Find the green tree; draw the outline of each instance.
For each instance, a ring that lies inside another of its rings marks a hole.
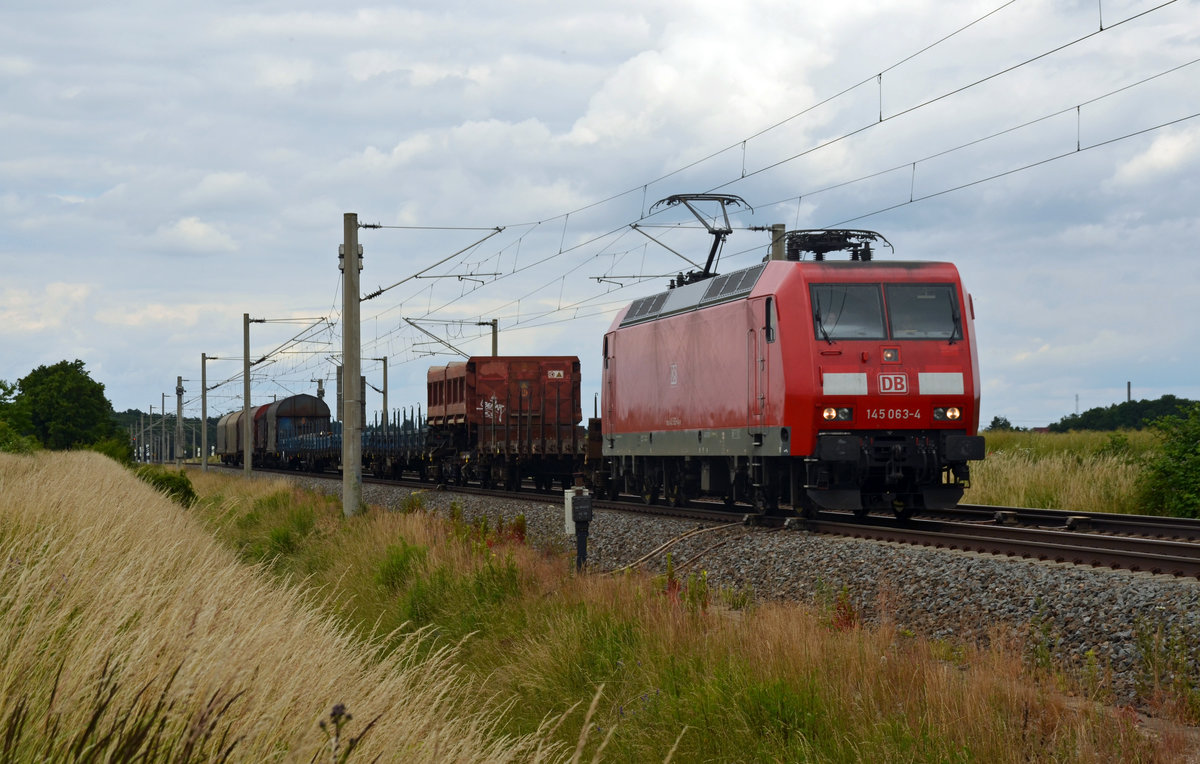
[[[27,404],[20,396],[18,386],[0,379],[0,421],[6,422],[14,432],[24,435],[32,434],[32,427]]]
[[[987,428],[988,431],[1011,431],[1015,429],[1007,417],[999,416],[995,416]]]
[[[1200,517],[1200,404],[1194,404],[1181,416],[1167,416],[1153,422],[1152,427],[1163,435],[1161,448],[1146,466],[1140,477],[1140,494],[1147,509],[1181,517]]]
[[[1074,430],[1108,431],[1122,429],[1141,429],[1148,426],[1152,422],[1167,416],[1182,416],[1195,402],[1167,394],[1156,400],[1128,401],[1102,408],[1093,408],[1078,414],[1071,414],[1063,418],[1058,422],[1050,424],[1048,429],[1052,432],[1068,432]]]
[[[32,435],[45,447],[51,449],[64,449],[92,444],[115,435],[112,405],[104,395],[104,385],[93,380],[84,369],[84,363],[78,359],[72,362],[62,361],[52,366],[39,366],[18,382],[20,399],[28,411]]]
[[[0,452],[15,453],[31,453],[37,449],[38,445],[35,439],[29,436],[23,436],[5,420],[0,419]]]
[[[32,428],[27,405],[19,395],[17,385],[0,379],[0,452],[19,453],[30,453],[38,447],[37,441],[30,435]]]

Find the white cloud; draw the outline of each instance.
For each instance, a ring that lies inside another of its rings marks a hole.
[[[268,181],[261,177],[244,172],[218,172],[205,175],[195,187],[184,194],[184,201],[189,204],[227,205],[247,203],[261,203],[273,196],[273,191]]]
[[[35,333],[72,325],[80,310],[94,289],[92,285],[80,283],[53,282],[46,285],[40,294],[29,290],[7,289],[0,291],[0,334],[15,335]]]
[[[160,227],[150,239],[153,246],[168,251],[199,253],[228,252],[237,250],[237,244],[227,235],[196,217],[186,217],[171,224]]]
[[[1195,165],[1200,153],[1200,128],[1187,128],[1168,132],[1156,137],[1147,149],[1119,166],[1112,179],[1116,185],[1140,185],[1161,181],[1168,177],[1175,176],[1188,171]]]
[[[316,65],[309,59],[260,56],[255,60],[256,78],[257,84],[271,89],[282,90],[291,90],[300,85],[306,84],[314,79],[316,72]]]
[[[34,72],[35,68],[33,61],[25,57],[19,56],[0,56],[0,75],[13,77],[26,76]]]
[[[175,329],[195,326],[203,316],[211,316],[210,306],[152,303],[133,309],[109,306],[96,312],[95,318],[99,323],[130,328],[160,327],[169,326]]]
[[[403,69],[408,65],[408,59],[397,52],[379,49],[356,51],[347,56],[347,69],[354,79],[361,82],[376,76],[389,73]]]

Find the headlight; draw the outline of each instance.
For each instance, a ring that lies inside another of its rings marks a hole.
[[[941,421],[954,421],[961,418],[961,410],[957,407],[941,407],[934,409],[934,419]]]
[[[825,407],[822,413],[823,418],[827,421],[849,421],[853,419],[853,409],[848,407],[837,408],[831,407]]]

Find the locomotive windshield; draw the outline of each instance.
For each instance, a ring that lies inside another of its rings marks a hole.
[[[811,291],[814,324],[817,338],[830,342],[840,339],[886,339],[879,284],[812,284]]]
[[[892,339],[940,339],[954,341],[962,339],[962,325],[955,287],[951,284],[918,285],[912,284],[887,284],[885,288]]]
[[[955,286],[951,284],[811,284],[810,289],[816,338],[831,343],[838,340],[903,339],[939,339],[954,342],[962,339],[962,323]]]

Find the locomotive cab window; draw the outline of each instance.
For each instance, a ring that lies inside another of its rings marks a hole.
[[[956,290],[954,284],[887,284],[885,288],[891,335],[894,339],[939,339],[954,342],[962,339],[962,321]]]
[[[765,316],[764,331],[765,338],[768,343],[773,343],[776,339],[777,318],[776,314],[774,297],[768,297],[765,301],[765,305],[764,312]]]
[[[861,339],[885,339],[886,335],[880,287],[876,284],[811,284],[810,288],[815,336],[819,340],[827,341]]]

